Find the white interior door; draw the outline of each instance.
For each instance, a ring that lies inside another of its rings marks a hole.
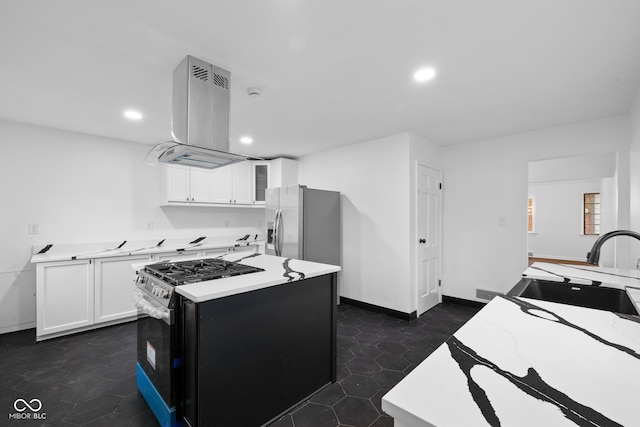
[[[440,276],[440,208],[441,204],[440,171],[418,164],[417,171],[417,188],[418,192],[417,209],[417,264],[418,316],[438,304],[441,299],[439,282]]]

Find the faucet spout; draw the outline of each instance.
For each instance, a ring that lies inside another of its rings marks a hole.
[[[628,230],[616,230],[604,234],[599,237],[595,242],[591,250],[587,255],[587,263],[595,265],[599,265],[600,251],[603,244],[608,240],[614,237],[619,236],[629,236],[634,238],[640,241],[640,234],[636,232]]]

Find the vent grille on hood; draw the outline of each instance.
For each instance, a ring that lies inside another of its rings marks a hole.
[[[230,109],[230,72],[190,56],[186,56],[173,72],[173,88],[171,129],[174,140],[159,144],[148,154],[145,163],[171,163],[211,169],[242,161],[255,159],[244,155],[229,153]]]
[[[201,80],[208,81],[209,74],[207,69],[202,68],[195,65],[192,65],[191,70],[192,76],[196,78]]]

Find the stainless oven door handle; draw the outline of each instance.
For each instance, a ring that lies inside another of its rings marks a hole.
[[[146,299],[144,297],[139,291],[134,294],[135,307],[141,310],[145,314],[156,319],[162,320],[171,325],[171,310],[167,308],[153,304]]]

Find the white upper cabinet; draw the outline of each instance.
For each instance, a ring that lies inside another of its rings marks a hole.
[[[248,205],[252,204],[252,162],[248,161],[244,161],[232,165],[232,169],[233,177],[232,181],[233,193],[233,204],[237,204]]]
[[[268,187],[270,176],[270,161],[254,161],[252,164],[252,204],[263,205],[265,204],[266,187],[267,189]]]
[[[211,170],[212,203],[232,205],[252,205],[251,194],[251,162],[245,161],[216,169]]]
[[[162,167],[164,167],[165,183],[165,187],[162,200],[163,204],[187,204],[208,203],[212,203],[211,188],[211,170],[177,165],[167,165]]]
[[[298,183],[298,170],[297,161],[283,158],[268,161],[245,161],[212,170],[176,165],[163,165],[163,172],[164,176],[161,200],[161,205],[174,205],[201,206],[205,205],[218,206],[255,207],[264,206],[266,188],[279,187]]]
[[[233,198],[233,188],[232,183],[233,177],[232,170],[232,166],[228,166],[211,170],[211,178],[212,200],[213,203],[228,204],[232,202]]]
[[[274,188],[292,185],[299,184],[298,175],[298,161],[284,158],[278,158],[268,162],[270,163],[268,181],[268,188]]]

